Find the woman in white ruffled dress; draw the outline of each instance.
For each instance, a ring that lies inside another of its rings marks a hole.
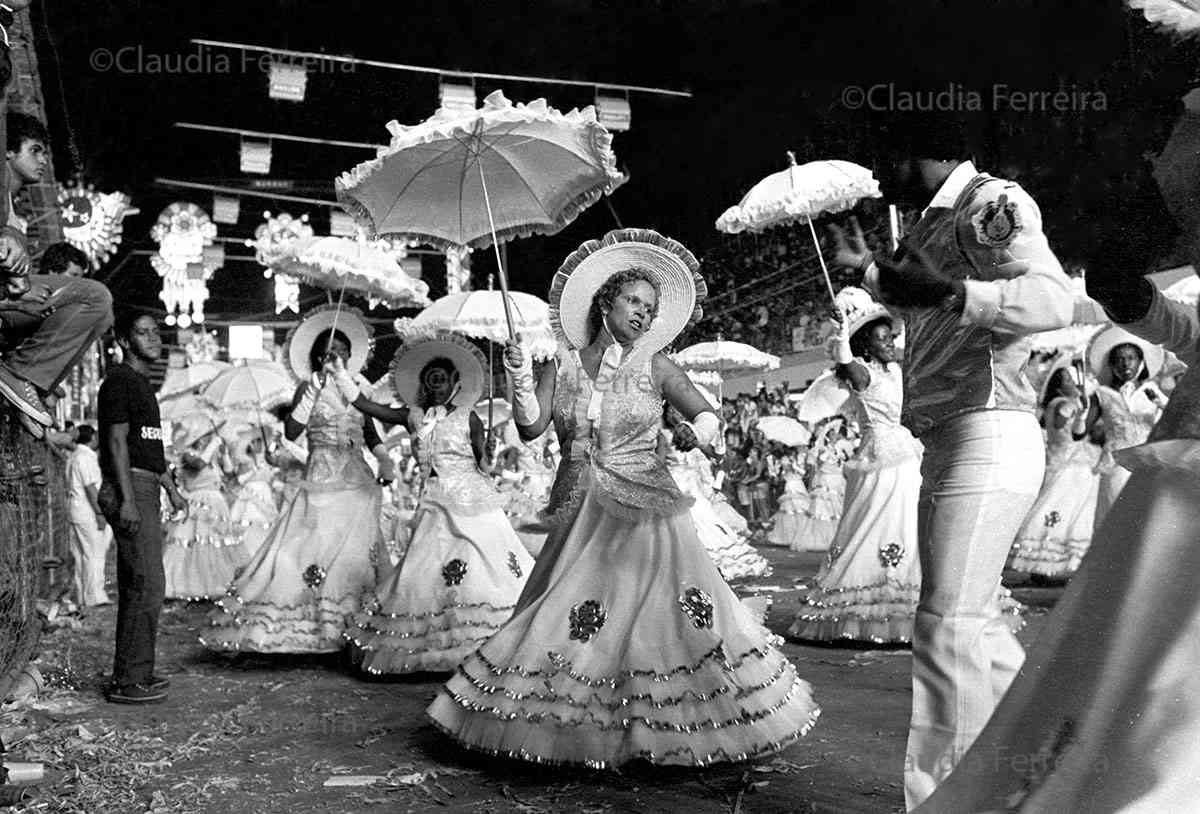
[[[286,355],[293,372],[302,380],[284,427],[289,441],[308,433],[307,466],[294,498],[285,506],[254,556],[227,590],[201,643],[212,650],[269,653],[331,653],[344,649],[344,633],[375,584],[377,562],[387,568],[379,526],[381,488],[364,457],[363,448],[383,449],[374,429],[328,379],[322,380],[319,372],[328,352],[359,371],[365,362],[370,343],[371,331],[353,309],[320,308],[306,316],[289,339]]]
[[[240,536],[248,557],[258,550],[277,517],[279,512],[274,485],[276,470],[265,460],[265,445],[261,437],[242,442],[243,450],[236,456],[235,463],[237,468],[235,497],[230,512],[230,521],[233,534]]]
[[[692,422],[676,428],[675,443],[682,447],[713,442],[720,422],[684,373],[660,351],[690,322],[697,304],[696,259],[677,243],[647,230],[623,230],[584,244],[562,266],[551,289],[551,319],[564,344],[535,385],[527,351],[514,343],[505,350],[505,365],[512,374],[518,422],[527,437],[536,437],[552,419],[564,453],[549,506],[554,526],[511,620],[462,664],[428,710],[436,724],[467,748],[539,763],[611,768],[639,759],[658,764],[701,766],[776,752],[806,733],[818,713],[807,686],[728,586],[703,549],[682,494],[655,453],[665,398]]]
[[[836,373],[850,384],[850,404],[856,410],[863,433],[861,445],[845,466],[846,487],[839,525],[814,587],[807,591],[789,634],[798,639],[827,641],[846,639],[879,643],[910,643],[920,588],[920,570],[917,541],[917,516],[922,448],[900,421],[903,387],[895,346],[893,317],[863,289],[846,288],[838,293],[837,304],[842,317]]]
[[[709,497],[712,492],[713,477],[711,463],[703,451],[694,448],[684,452],[673,446],[671,430],[664,430],[664,451],[668,470],[683,494],[693,500],[690,513],[698,535],[706,551],[726,581],[731,582],[770,575],[772,569],[768,561],[717,516]],[[669,409],[667,418],[673,424],[682,420],[677,411]]]
[[[793,450],[781,460],[782,475],[784,487],[778,501],[778,507],[773,517],[767,539],[772,544],[805,551],[803,546],[802,531],[807,524],[803,521],[810,507],[811,499],[805,486],[803,457],[805,449]]]
[[[1046,439],[1046,469],[1040,493],[1015,539],[1008,563],[1009,569],[1047,579],[1066,579],[1077,570],[1091,542],[1100,479],[1096,471],[1102,450],[1089,439],[1087,400],[1083,399],[1077,381],[1081,373],[1064,358],[1050,373],[1043,393],[1043,423]]]
[[[1145,443],[1168,400],[1153,378],[1162,366],[1164,356],[1162,349],[1114,325],[1102,331],[1093,338],[1088,351],[1089,364],[1100,383],[1093,397],[1090,423],[1098,419],[1103,432],[1103,450],[1098,467],[1100,479],[1094,522],[1095,528],[1100,525],[1130,477],[1130,471],[1116,460],[1115,452]]]
[[[397,351],[392,377],[401,401],[414,407],[396,409],[359,398],[354,402],[359,409],[383,421],[409,424],[421,468],[423,487],[412,522],[409,546],[400,564],[377,587],[375,600],[358,615],[347,636],[362,655],[361,669],[374,675],[449,671],[508,620],[534,563],[504,514],[505,498],[480,466],[485,459],[485,429],[479,416],[471,408],[480,396],[484,372],[480,351],[458,336],[443,333],[407,342]]]
[[[163,551],[166,598],[198,601],[214,599],[221,596],[239,568],[248,560],[250,553],[231,524],[230,508],[223,490],[220,463],[222,442],[213,430],[183,426],[176,431],[174,447],[181,450],[179,470],[180,490],[188,502],[187,515],[171,523],[165,537]],[[205,433],[197,437],[195,429]]]
[[[844,416],[837,415],[823,421],[814,428],[813,438],[806,460],[809,476],[808,502],[791,543],[791,549],[798,551],[828,551],[836,533],[841,515],[845,489],[844,464],[852,452],[852,448],[845,434],[846,420]]]

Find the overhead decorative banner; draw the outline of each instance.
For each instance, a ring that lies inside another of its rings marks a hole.
[[[289,256],[296,241],[314,237],[314,232],[308,221],[308,214],[296,218],[286,212],[274,216],[267,210],[263,215],[265,222],[256,229],[254,240],[247,240],[245,245],[255,249],[257,261],[264,266],[263,276],[269,279],[274,278],[275,298],[275,309],[277,314],[290,310],[299,314],[299,283],[294,279],[284,275],[276,275],[272,267]]]
[[[93,270],[99,269],[102,264],[108,261],[123,239],[123,219],[132,212],[129,197],[120,192],[98,194],[92,186],[60,186],[58,200],[64,240],[82,251],[88,258]]]
[[[208,297],[207,281],[223,260],[223,252],[210,251],[216,234],[216,226],[205,211],[194,203],[176,202],[164,209],[151,231],[151,238],[160,245],[158,251],[150,257],[153,268],[163,279],[163,288],[160,297],[168,313],[165,320],[168,325],[178,324],[182,329],[204,321],[204,304]]]

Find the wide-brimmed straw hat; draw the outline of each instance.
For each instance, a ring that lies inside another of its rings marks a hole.
[[[284,359],[294,376],[301,381],[307,381],[313,372],[310,367],[309,358],[315,341],[322,332],[331,328],[343,333],[351,343],[351,353],[345,367],[352,375],[360,373],[369,357],[373,343],[373,332],[357,309],[344,306],[326,305],[315,309],[306,314],[298,325],[289,332],[284,349]]]
[[[456,406],[471,408],[479,401],[484,391],[486,362],[482,352],[465,338],[447,331],[437,331],[430,334],[413,337],[405,342],[396,352],[391,368],[391,375],[397,397],[407,405],[417,405],[421,390],[421,373],[429,362],[437,358],[446,358],[452,363],[458,375],[458,391],[450,402]]]
[[[1162,347],[1151,343],[1113,324],[1099,332],[1091,341],[1088,348],[1087,356],[1089,367],[1101,384],[1108,385],[1113,379],[1108,357],[1114,347],[1124,344],[1133,344],[1141,350],[1146,368],[1150,377],[1157,375],[1163,364],[1164,352]]]
[[[836,296],[836,305],[846,319],[848,335],[852,338],[856,332],[868,324],[878,319],[888,319],[894,331],[899,329],[899,321],[888,309],[878,302],[865,290],[858,287],[848,286],[840,290]]]
[[[648,229],[623,229],[610,232],[600,240],[587,241],[566,258],[554,277],[549,296],[551,323],[558,338],[577,350],[584,347],[592,340],[590,314],[594,295],[610,277],[619,272],[635,268],[644,270],[653,281],[658,293],[657,314],[638,344],[656,351],[668,346],[689,324],[699,319],[702,313],[700,303],[707,294],[706,284],[699,274],[699,262],[689,250],[677,241]]]

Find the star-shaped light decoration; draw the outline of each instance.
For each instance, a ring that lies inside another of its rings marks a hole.
[[[122,192],[98,193],[92,186],[69,185],[60,187],[58,200],[64,240],[83,251],[88,258],[93,269],[97,269],[110,258],[123,239],[123,219],[135,211],[130,206],[130,198]]]

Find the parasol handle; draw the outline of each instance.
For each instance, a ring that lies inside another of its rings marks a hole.
[[[836,307],[836,295],[833,287],[828,269],[826,265],[818,238],[811,217],[807,217],[806,219],[820,263],[827,289],[832,301]]]
[[[487,429],[487,439],[490,440],[493,424],[494,381],[493,343],[488,340],[488,363],[489,367],[488,372],[489,393]]]
[[[325,353],[323,358],[327,358],[331,351],[335,333],[336,331],[344,296],[346,286],[344,282],[340,288],[334,316],[330,329],[329,337],[327,343]],[[323,389],[329,378],[325,376],[321,376],[321,389]]]
[[[492,243],[496,258],[506,322],[510,339],[516,340],[516,335],[514,327],[508,293],[508,286],[507,275],[501,255],[491,204],[482,163],[477,162],[485,204],[487,210]]]

